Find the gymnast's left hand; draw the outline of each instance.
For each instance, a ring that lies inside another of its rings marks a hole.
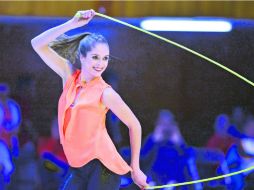
[[[142,189],[146,189],[144,188],[149,186],[146,181],[147,177],[140,169],[141,168],[135,168],[137,169],[133,169],[132,173],[131,171],[131,176],[133,180],[134,183]]]

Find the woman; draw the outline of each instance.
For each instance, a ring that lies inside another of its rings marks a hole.
[[[140,169],[139,161],[141,141],[141,127],[139,121],[114,89],[103,80],[101,75],[107,67],[109,58],[109,47],[107,42],[102,35],[86,33],[68,38],[63,34],[69,30],[86,25],[93,18],[95,14],[94,10],[77,11],[80,17],[75,16],[64,24],[57,26],[46,31],[31,40],[32,46],[45,63],[61,77],[63,82],[63,91],[59,100],[58,111],[59,130],[61,143],[68,161],[72,169],[71,175],[65,181],[61,189],[80,190],[78,189],[109,190],[119,189],[120,183],[120,175],[127,174],[130,170],[133,181],[141,188],[148,186],[145,175]],[[112,110],[123,123],[129,128],[130,133],[130,141],[132,152],[131,162],[130,166],[125,162],[117,151],[105,128],[105,117],[108,109]],[[76,68],[74,63],[80,62],[81,69]]]

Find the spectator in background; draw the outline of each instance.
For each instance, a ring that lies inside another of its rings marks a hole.
[[[252,166],[254,166],[254,118],[252,117],[247,120],[244,126],[243,131],[246,136],[245,138],[241,139],[241,143],[242,151],[239,153],[242,155],[244,163],[244,166],[241,168],[246,168]]]
[[[145,141],[141,151],[142,161],[142,166],[152,179],[157,185],[185,182],[191,180],[195,180],[199,179],[198,173],[196,167],[194,159],[194,154],[191,148],[187,146],[179,130],[178,125],[175,121],[174,116],[169,110],[164,109],[160,110],[155,126],[154,132],[148,135]],[[192,186],[183,186],[176,188],[185,190],[194,188],[197,189],[202,189],[201,184],[196,184]]]
[[[243,107],[239,106],[237,106],[233,108],[231,118],[231,124],[236,126],[238,128],[236,129],[242,130],[246,119],[246,112]]]
[[[15,168],[11,182],[9,188],[8,186],[8,190],[44,190],[42,189],[41,188],[41,183],[39,173],[39,168],[38,161],[36,153],[36,143],[37,135],[35,131],[33,130],[34,128],[31,121],[27,119],[22,121],[18,135],[20,147],[19,150],[19,156],[14,160]]]
[[[44,153],[51,153],[59,160],[63,162],[65,162],[67,161],[63,151],[63,149],[60,143],[60,138],[58,128],[58,121],[56,116],[52,121],[51,123],[50,132],[50,136],[48,137],[39,137],[38,142],[37,150],[39,155],[42,156],[43,156]]]
[[[217,175],[221,175],[225,174],[230,173],[230,168],[228,168],[227,154],[231,149],[239,143],[239,137],[243,135],[241,134],[235,126],[231,124],[230,118],[227,114],[223,113],[218,115],[217,116],[214,123],[214,133],[209,139],[206,145],[207,150],[207,155],[210,155],[206,159],[210,166],[206,165],[206,168],[204,165],[200,170],[202,174],[203,174],[205,178],[215,175],[215,170]],[[222,180],[218,180],[207,183],[212,186],[218,186],[223,185],[227,187],[231,188],[232,183],[231,178],[225,178]],[[234,121],[238,123],[242,120],[242,113],[239,108],[236,108],[234,112]],[[222,151],[223,155],[220,155],[220,152],[216,152],[216,150],[211,149],[216,149]],[[236,184],[234,188],[238,186]]]
[[[11,156],[8,148],[4,142],[0,140],[0,188],[1,190],[5,190],[6,188],[6,184],[10,182],[10,177],[14,169],[14,165],[13,165]]]
[[[17,102],[9,97],[10,91],[8,84],[4,83],[0,83],[0,140],[1,140],[6,144],[10,151],[13,157],[14,156],[18,156],[18,140],[17,135],[18,131],[21,121],[21,111],[19,106]]]
[[[243,126],[247,118],[245,110],[241,107],[239,106],[237,106],[233,108],[232,113],[230,120],[231,124],[228,130],[228,133],[232,136],[239,139],[244,138],[243,130]]]
[[[58,122],[57,117],[54,117],[54,118],[51,123],[51,125],[50,132],[51,132],[49,137],[39,137],[37,149],[40,159],[40,174],[42,183],[45,184],[44,189],[42,190],[48,190],[57,189],[61,183],[67,172],[69,167],[68,166],[66,158],[62,147],[60,143],[60,138],[58,128]]]
[[[214,133],[209,139],[206,145],[207,148],[216,148],[223,151],[225,154],[229,148],[234,144],[236,143],[236,139],[232,137],[232,136],[228,134],[228,130],[230,126],[230,119],[228,115],[226,114],[221,114],[217,116],[214,123]]]
[[[231,147],[228,151],[226,157],[227,164],[229,168],[230,172],[230,173],[239,171],[240,170],[245,169],[254,165],[254,120],[253,118],[249,118],[243,125],[243,133],[241,138],[239,138],[239,142]],[[253,183],[254,180],[253,171],[249,171],[249,172],[242,173],[237,175],[231,176],[231,181],[233,182],[229,185],[228,189],[233,190],[252,189],[254,184]]]

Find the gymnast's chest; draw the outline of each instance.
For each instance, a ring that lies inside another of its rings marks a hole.
[[[71,96],[67,97],[69,96],[65,97],[67,98],[66,104],[67,103],[71,109],[75,110],[79,109],[94,108],[98,107],[99,109],[101,106],[101,97],[102,93],[100,89],[101,88],[91,87],[77,87],[71,92]]]

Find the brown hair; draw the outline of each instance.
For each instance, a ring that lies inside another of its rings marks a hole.
[[[79,67],[80,65],[79,55],[81,54],[86,57],[87,52],[92,50],[91,49],[95,46],[96,43],[104,43],[108,45],[108,43],[106,39],[100,34],[86,32],[83,33],[71,36],[64,34],[58,37],[53,41],[49,43],[49,47],[51,48],[61,56],[68,60],[73,64],[75,64],[75,66]]]
[[[78,35],[69,36],[65,34],[63,34],[58,37],[53,41],[49,43],[49,47],[51,48],[57,53],[64,58],[68,60],[73,64],[75,64],[77,61],[77,52],[80,41],[85,37],[91,33],[85,32],[85,33],[77,34]]]

